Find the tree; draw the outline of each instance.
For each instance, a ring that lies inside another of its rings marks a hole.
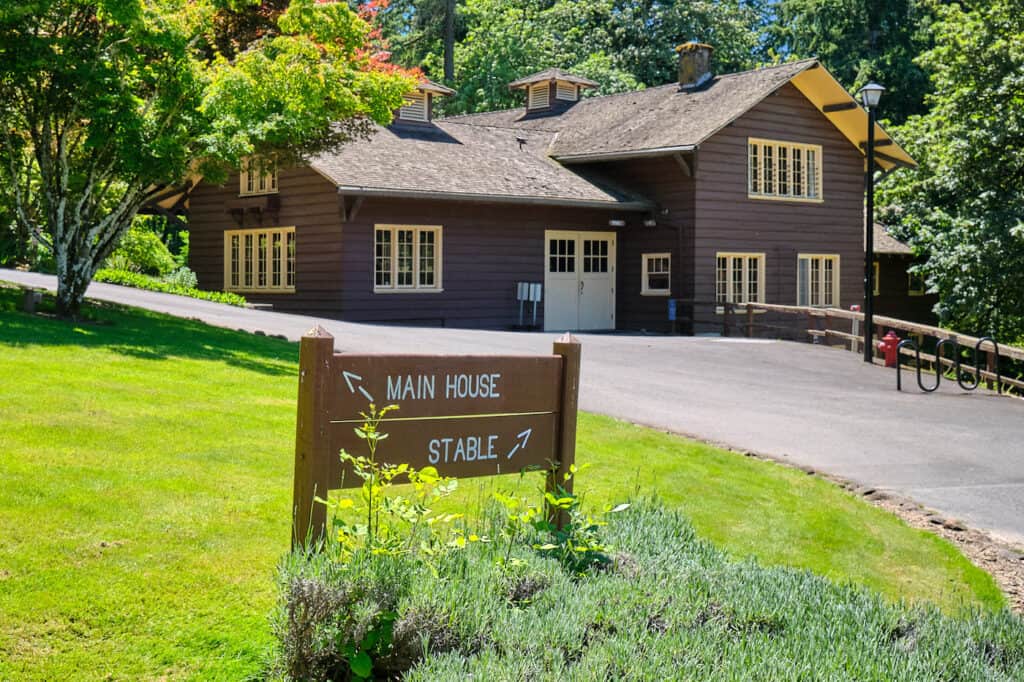
[[[715,45],[715,70],[726,72],[754,66],[758,46],[758,13],[741,0],[696,0],[685,3],[667,3],[654,0],[587,0],[467,0],[461,14],[466,34],[455,50],[458,93],[446,106],[446,112],[482,111],[513,106],[519,101],[507,88],[507,83],[531,72],[557,66],[585,76],[599,76],[600,94],[671,82],[676,78],[677,60],[673,47],[695,37]]]
[[[931,26],[933,14],[929,0],[779,0],[775,7],[765,6],[761,10],[773,15],[767,26],[767,44],[779,55],[789,57],[818,57],[852,93],[873,79],[887,87],[884,116],[895,123],[903,123],[909,115],[925,113],[924,97],[929,91],[928,73],[924,64],[915,61],[916,56],[931,46]]]
[[[949,5],[936,3],[935,47],[920,57],[922,67],[932,72],[933,94],[928,96],[929,113],[913,117],[895,133],[921,165],[917,172],[899,172],[884,184],[880,196],[886,220],[899,224],[917,250],[928,258],[922,269],[931,291],[940,294],[939,313],[944,320],[967,332],[990,333],[1009,340],[1024,338],[1024,107],[1024,17],[1019,0],[971,0]]]
[[[457,0],[392,0],[379,15],[381,29],[393,48],[394,60],[402,65],[420,67],[435,80],[442,80],[450,85],[454,82],[454,50],[465,34],[465,26]]]
[[[409,75],[388,63],[370,23],[372,4],[360,16],[345,3],[320,0],[292,0],[285,11],[253,0],[28,0],[0,5],[0,184],[6,188],[19,225],[53,250],[58,274],[57,309],[62,316],[77,316],[86,288],[100,264],[110,254],[140,208],[161,191],[198,175],[217,181],[249,155],[261,155],[285,163],[339,145],[368,131],[370,120],[386,124],[413,83]],[[254,26],[222,20],[250,8],[267,11]]]

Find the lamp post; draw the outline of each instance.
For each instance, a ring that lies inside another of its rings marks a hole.
[[[861,102],[868,114],[868,129],[867,134],[865,186],[866,192],[865,233],[864,321],[864,361],[869,363],[873,362],[873,326],[874,256],[874,203],[875,135],[876,109],[885,88],[872,81],[858,91]]]

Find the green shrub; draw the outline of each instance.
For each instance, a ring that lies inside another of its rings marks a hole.
[[[182,266],[161,278],[163,282],[172,285],[173,287],[187,289],[196,289],[198,284],[198,279],[194,272],[188,267]]]
[[[805,571],[762,567],[752,561],[736,561],[699,539],[685,519],[655,502],[642,500],[601,527],[602,542],[616,548],[610,565],[581,577],[554,556],[543,556],[523,542],[513,548],[511,567],[499,561],[506,548],[500,543],[475,543],[426,565],[407,556],[363,554],[344,564],[323,556],[292,554],[281,564],[282,601],[274,620],[280,643],[277,674],[294,679],[349,679],[345,656],[386,618],[389,638],[370,635],[374,678],[438,682],[462,680],[789,680],[965,680],[1024,679],[1024,622],[1009,611],[949,618],[932,608],[892,606],[860,587],[835,584]],[[285,668],[283,660],[310,662],[312,667]],[[491,513],[483,524],[501,525],[501,515]],[[423,642],[401,634],[411,631],[421,633]]]
[[[187,267],[189,262],[190,242],[190,233],[186,230],[182,230],[177,232],[169,245],[169,249],[176,250],[174,254],[174,258],[179,268]]]
[[[147,290],[184,296],[219,303],[225,303],[238,306],[246,306],[246,300],[237,294],[226,292],[216,292],[178,286],[143,274],[123,270],[105,269],[100,269],[94,277],[94,281],[114,284]]]
[[[123,236],[115,251],[110,255],[105,263],[106,268],[160,276],[167,275],[177,267],[175,259],[157,233],[150,229],[143,223],[136,221]]]

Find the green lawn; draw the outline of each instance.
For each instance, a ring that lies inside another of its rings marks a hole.
[[[16,313],[17,290],[0,290],[0,679],[243,678],[260,670],[271,641],[267,617],[275,598],[272,579],[277,561],[288,548],[297,345],[148,313],[104,307],[89,311],[95,322],[77,325]],[[658,495],[690,516],[699,534],[736,556],[754,556],[764,563],[805,567],[832,579],[866,584],[892,599],[929,600],[952,612],[964,606],[1002,607],[1004,602],[993,581],[940,539],[912,529],[832,485],[801,473],[598,416],[582,415],[578,459],[591,465],[577,483],[595,502],[625,498],[637,490]],[[514,486],[514,478],[465,481],[459,495],[475,506],[493,485]]]

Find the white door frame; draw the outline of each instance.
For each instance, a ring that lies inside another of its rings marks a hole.
[[[604,231],[545,230],[543,250],[544,268],[544,331],[577,329],[581,318],[579,305],[582,299],[581,285],[587,273],[583,273],[583,240],[609,240],[608,276],[610,289],[609,294],[610,299],[609,326],[600,328],[614,329],[616,325],[616,284],[617,278],[616,267],[617,263],[616,250],[617,233]],[[549,244],[552,239],[571,240],[575,241],[574,252],[574,271],[570,273],[551,273],[549,261]],[[564,320],[556,319],[548,313],[555,306],[550,304],[553,295],[559,295],[559,283],[564,290],[570,279],[574,281],[576,312],[574,324],[567,326]]]

